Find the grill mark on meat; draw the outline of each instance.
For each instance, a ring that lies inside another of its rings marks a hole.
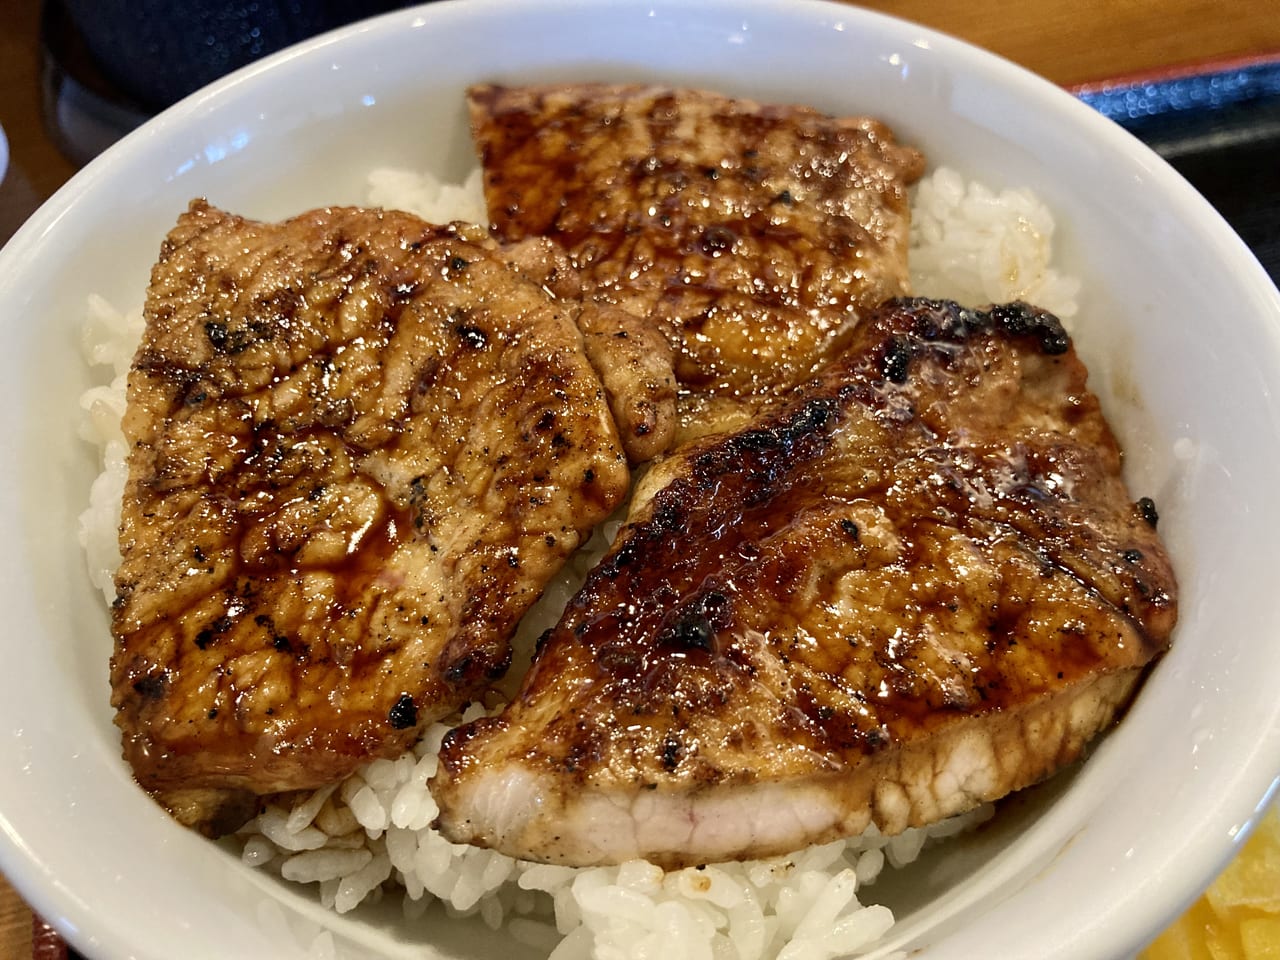
[[[1175,578],[1144,501],[1132,501],[1120,476],[1120,453],[1058,320],[1020,303],[979,311],[937,301],[899,300],[887,304],[856,333],[852,348],[788,401],[734,434],[701,440],[649,469],[615,544],[544,640],[519,695],[499,716],[477,721],[447,736],[433,787],[445,836],[529,858],[580,865],[645,857],[667,866],[777,854],[877,825],[889,832],[938,819],[1035,782],[1078,757],[1126,703],[1146,665],[1166,647],[1176,617]]]

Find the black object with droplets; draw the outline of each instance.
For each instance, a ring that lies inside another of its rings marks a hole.
[[[298,41],[356,20],[408,5],[406,0],[181,0],[61,0],[98,67],[128,97],[146,109],[157,111],[229,72]]]

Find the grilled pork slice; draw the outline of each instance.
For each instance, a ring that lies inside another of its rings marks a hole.
[[[521,690],[501,714],[457,729],[446,739],[433,788],[444,836],[530,859],[581,865],[645,858],[667,867],[779,854],[877,826],[890,834],[947,817],[1040,780],[1078,758],[1128,701],[1146,665],[1167,647],[1175,619],[1175,583],[1150,500],[1132,501],[1120,476],[1121,454],[1058,320],[1019,303],[976,312],[946,302],[892,301],[858,329],[852,348],[791,399],[736,433],[698,440],[653,467],[638,487],[627,525],[544,642]]]
[[[147,295],[145,334],[130,377],[124,427],[132,449],[123,512],[111,679],[124,752],[138,780],[187,822],[216,832],[252,807],[252,796],[331,783],[370,758],[398,753],[430,722],[474,697],[507,666],[512,628],[583,535],[624,497],[630,476],[599,380],[588,362],[573,303],[553,300],[537,282],[508,267],[503,252],[478,228],[431,226],[407,214],[355,209],[321,209],[278,224],[253,223],[196,201],[165,240]]]
[[[590,84],[518,88],[484,85],[468,92],[472,124],[483,165],[487,203],[496,229],[509,241],[544,235],[564,247],[594,297],[628,309],[668,336],[675,354],[683,420],[677,440],[741,421],[761,396],[804,381],[825,360],[839,352],[858,316],[907,290],[908,187],[924,170],[920,153],[896,143],[887,126],[867,117],[834,118],[804,107],[766,105],[697,90]]]

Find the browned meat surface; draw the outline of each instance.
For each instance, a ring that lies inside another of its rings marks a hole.
[[[666,339],[648,321],[614,305],[586,300],[578,316],[578,324],[583,333],[588,358],[602,380],[623,445],[631,462],[646,463],[672,446],[676,430],[676,407],[677,395],[672,351]],[[530,237],[507,248],[506,254],[512,265],[533,276],[558,298],[580,301],[585,297],[581,280],[563,249],[543,237]]]
[[[501,250],[478,228],[431,226],[409,215],[356,209],[320,209],[277,225],[252,222],[195,202],[166,239],[148,291],[145,334],[130,377],[124,428],[132,446],[123,515],[111,679],[124,752],[139,781],[186,822],[217,832],[252,809],[252,795],[313,787],[338,779],[369,759],[401,752],[425,725],[473,697],[506,668],[513,625],[589,529],[621,501],[629,480],[624,454],[576,323],[577,305],[552,299],[539,283],[510,268]]]
[[[470,90],[472,124],[482,157],[490,216],[506,240],[545,236],[563,246],[594,296],[644,317],[671,340],[682,397],[681,439],[744,419],[758,397],[801,382],[842,347],[857,318],[886,299],[906,292],[909,215],[906,187],[924,171],[921,154],[897,144],[886,126],[866,117],[833,118],[807,108],[765,105],[704,92],[649,86],[593,85],[513,88],[485,85]]]
[[[501,714],[460,728],[447,738],[433,788],[445,836],[527,858],[580,865],[644,857],[666,866],[778,854],[878,826],[887,833],[934,821],[1034,783],[1077,758],[1127,703],[1146,665],[1166,648],[1176,617],[1174,578],[1150,500],[1133,501],[1120,475],[1121,453],[1058,320],[1020,304],[973,312],[947,303],[906,300],[888,303],[855,332],[852,348],[792,398],[736,433],[699,440],[651,468],[637,490],[628,524],[544,642],[520,693]]]

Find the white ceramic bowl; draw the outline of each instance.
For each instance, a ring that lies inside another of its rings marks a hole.
[[[1234,233],[1186,183],[1128,135],[1051,85],[989,55],[918,27],[847,7],[789,0],[628,0],[604,5],[583,0],[469,0],[396,13],[315,40],[247,69],[185,101],[119,143],[62,189],[0,253],[0,409],[4,410],[0,498],[3,549],[0,714],[0,868],[73,943],[93,958],[303,957],[331,940],[336,956],[405,955],[491,956],[504,937],[464,923],[412,929],[378,910],[338,918],[170,822],[130,781],[107,705],[108,616],[86,580],[74,530],[95,465],[77,435],[77,396],[87,380],[76,349],[86,295],[95,290],[122,307],[139,305],[160,239],[192,196],[263,219],[363,198],[365,171],[377,164],[420,166],[453,176],[471,162],[461,92],[476,80],[661,78],[774,100],[880,115],[932,159],[997,185],[1030,185],[1058,212],[1064,265],[1084,278],[1077,340],[1126,447],[1134,493],[1155,496],[1180,575],[1182,617],[1175,644],[1121,725],[1084,767],[1004,811],[995,827],[871,888],[899,909],[893,943],[920,946],[929,960],[1099,958],[1129,955],[1202,889],[1252,824],[1280,768],[1280,596],[1273,573],[1280,528],[1280,296]]]

